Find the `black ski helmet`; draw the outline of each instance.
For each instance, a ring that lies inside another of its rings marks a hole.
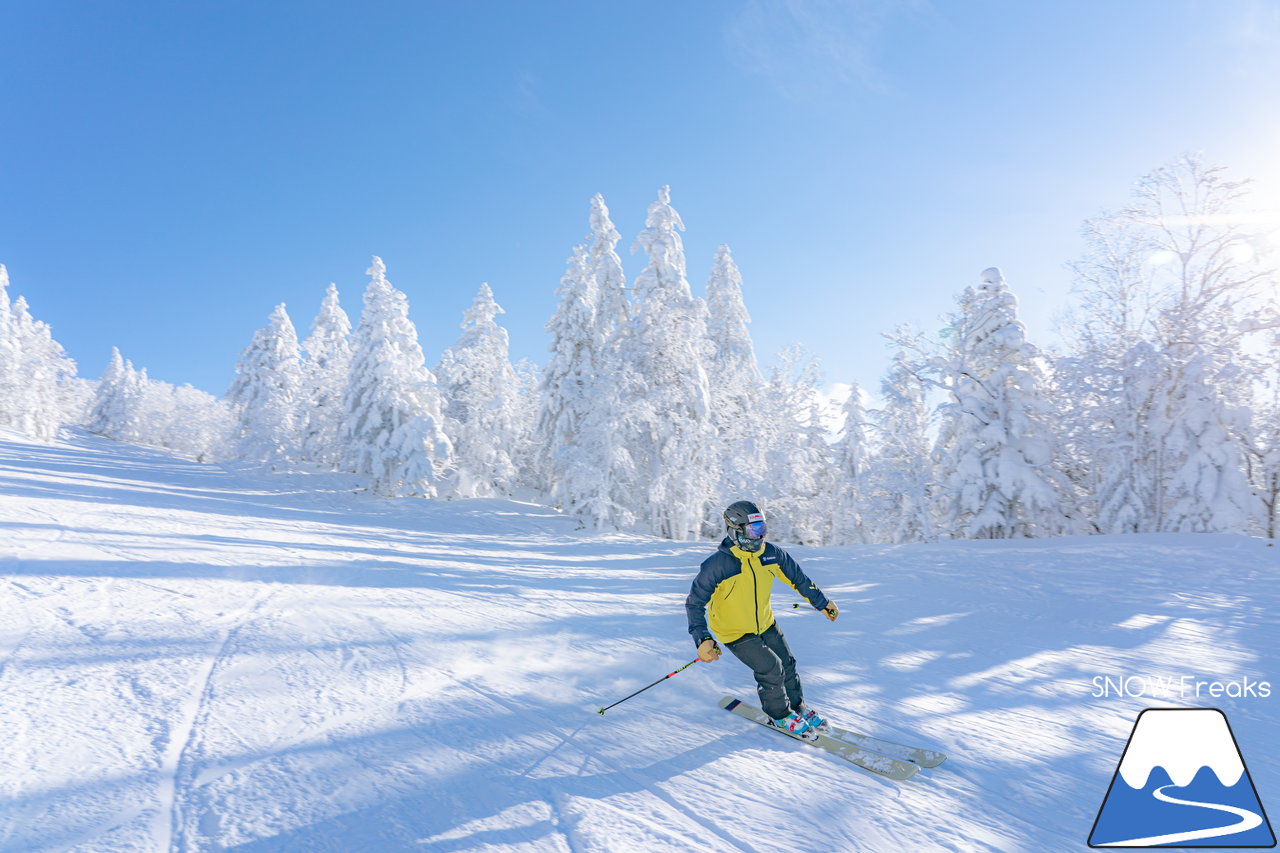
[[[754,552],[763,547],[766,530],[765,517],[759,507],[751,501],[739,500],[728,506],[724,511],[724,517],[728,530],[728,536],[732,542],[744,551]]]

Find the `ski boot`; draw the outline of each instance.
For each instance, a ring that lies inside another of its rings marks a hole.
[[[829,734],[831,730],[829,722],[806,704],[802,703],[797,710],[797,714],[806,722],[810,729],[819,734]]]
[[[799,715],[793,712],[783,718],[771,720],[769,724],[789,734],[794,735],[803,739],[812,741],[817,739],[817,732],[811,730],[809,724]]]

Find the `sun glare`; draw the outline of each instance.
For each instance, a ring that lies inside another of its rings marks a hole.
[[[1237,263],[1244,264],[1251,262],[1256,257],[1256,252],[1252,244],[1244,241],[1240,241],[1233,244],[1229,250],[1229,254],[1232,260]]]

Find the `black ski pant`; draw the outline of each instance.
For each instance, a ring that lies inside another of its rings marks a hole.
[[[726,644],[730,651],[753,671],[755,678],[762,710],[773,719],[781,719],[800,707],[803,701],[801,684],[796,669],[796,662],[783,635],[775,624],[760,634],[749,634]]]

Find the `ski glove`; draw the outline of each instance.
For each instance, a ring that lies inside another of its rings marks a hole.
[[[839,609],[834,601],[829,601],[827,605],[822,611],[830,621],[834,621],[838,618]]]
[[[708,662],[712,662],[718,659],[721,655],[721,650],[713,639],[707,638],[702,641],[698,647],[698,657],[701,661]]]

